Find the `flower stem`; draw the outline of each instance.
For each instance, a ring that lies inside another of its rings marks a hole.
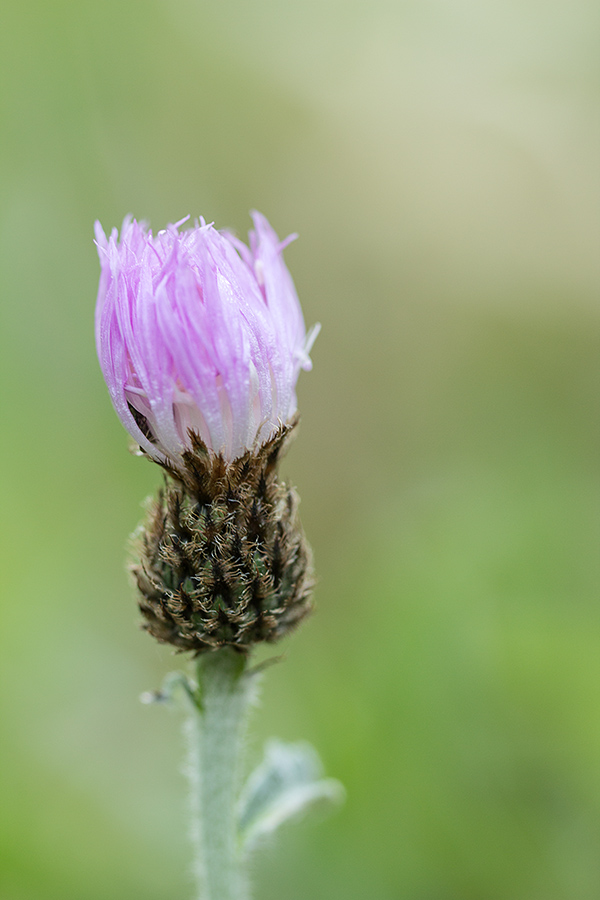
[[[195,821],[193,835],[196,851],[196,868],[199,880],[199,900],[249,900],[247,881],[243,872],[237,832],[236,807],[239,767],[245,722],[250,696],[248,680],[244,673],[246,658],[227,647],[200,655],[197,666],[198,685],[190,727],[191,759],[190,774]]]

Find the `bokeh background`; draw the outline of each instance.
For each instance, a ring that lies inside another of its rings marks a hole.
[[[141,515],[140,503],[161,479],[156,467],[127,453],[127,438],[110,406],[95,356],[92,325],[98,270],[91,225],[97,216],[108,229],[130,212],[159,228],[190,213],[246,234],[251,207],[264,211],[280,234],[301,233],[285,253],[310,323],[322,321],[312,374],[301,376],[302,432],[285,462],[285,473],[300,487],[304,523],[319,563],[318,612],[284,647],[286,659],[268,672],[247,751],[256,760],[265,737],[310,738],[349,792],[345,808],[321,823],[292,826],[255,864],[256,900],[597,900],[600,894],[599,344],[599,10],[594,0],[344,0],[202,2],[198,0],[15,0],[3,3],[0,33],[1,498],[1,802],[0,897],[4,900],[181,900],[192,897],[180,715],[140,705],[137,697],[182,662],[139,631],[133,596],[124,574],[125,542]]]

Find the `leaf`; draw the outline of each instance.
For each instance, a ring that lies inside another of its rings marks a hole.
[[[249,777],[240,797],[238,819],[238,829],[244,849],[250,849],[284,823],[300,817],[310,809],[330,808],[341,803],[345,796],[345,790],[338,780],[323,777],[322,765],[317,753],[310,744],[303,742],[287,744],[278,740],[270,740],[266,746],[264,759]]]
[[[164,680],[161,689],[157,691],[147,691],[141,694],[140,700],[144,705],[155,704],[166,704],[179,703],[182,699],[196,707],[198,703],[194,687],[185,674],[181,672],[172,672],[167,675]]]

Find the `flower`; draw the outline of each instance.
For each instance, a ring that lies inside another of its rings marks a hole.
[[[186,219],[154,234],[142,223],[126,218],[119,235],[115,228],[108,239],[97,221],[95,228],[101,271],[96,313],[96,344],[101,367],[115,409],[126,429],[147,455],[160,463],[181,468],[183,452],[190,449],[192,433],[199,436],[209,450],[229,463],[269,440],[296,412],[295,388],[300,369],[311,369],[309,354],[318,326],[307,337],[296,291],[281,252],[294,235],[281,242],[263,215],[254,212],[249,247],[227,232],[220,232],[202,219],[189,230],[179,231]]]

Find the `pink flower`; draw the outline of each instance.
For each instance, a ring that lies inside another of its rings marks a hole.
[[[96,344],[101,367],[116,412],[135,441],[154,460],[180,466],[182,452],[190,447],[189,430],[198,434],[210,450],[230,462],[266,441],[297,412],[295,388],[300,369],[312,368],[308,354],[318,328],[307,337],[294,285],[282,257],[282,250],[294,235],[281,243],[264,216],[254,212],[249,248],[227,232],[219,232],[202,220],[189,230],[178,231],[184,220],[154,235],[144,225],[126,218],[119,237],[115,228],[108,239],[96,222],[96,239],[102,269],[96,311]]]

